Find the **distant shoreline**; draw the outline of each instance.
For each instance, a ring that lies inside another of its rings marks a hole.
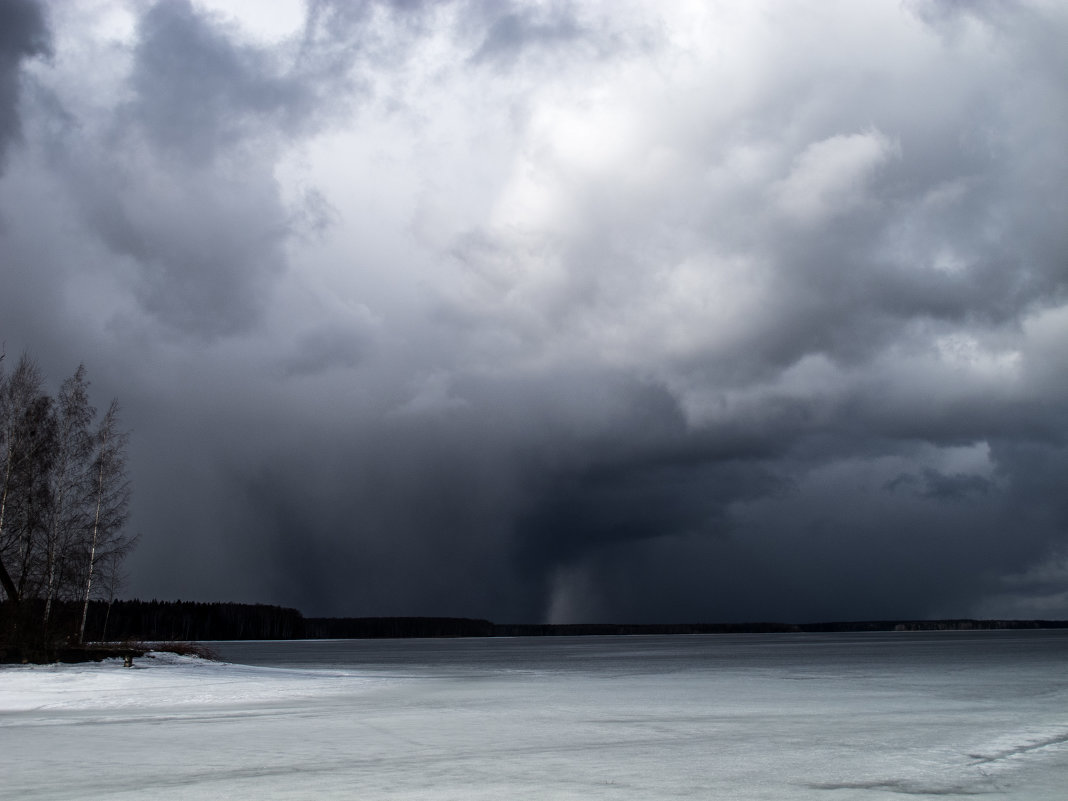
[[[729,623],[664,623],[658,624],[602,623],[564,624],[498,623],[482,619],[418,616],[368,617],[305,617],[296,609],[268,605],[207,602],[124,600],[107,604],[96,601],[91,608],[87,637],[96,641],[185,641],[420,638],[670,635],[704,634],[970,631],[1068,628],[1068,620],[960,619],[919,620],[905,619],[793,623],[768,621]]]
[[[308,621],[319,633],[306,639],[337,638],[367,639],[384,638],[469,636],[482,637],[539,637],[729,634],[958,631],[1061,629],[1068,628],[1068,621],[947,619],[940,620],[838,621],[810,623],[754,622],[736,623],[659,624],[498,624],[487,621],[445,618],[321,618]]]

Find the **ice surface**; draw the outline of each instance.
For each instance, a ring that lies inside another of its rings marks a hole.
[[[0,797],[16,799],[633,799],[841,799],[989,797],[1064,801],[1068,781],[1068,632],[899,638],[850,635],[827,637],[588,638],[380,643],[233,644],[220,648],[227,657],[299,667],[223,664],[167,655],[139,659],[132,670],[115,660],[96,665],[0,668]]]

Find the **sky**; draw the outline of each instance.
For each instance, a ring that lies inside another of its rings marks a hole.
[[[1068,4],[1042,1],[531,2],[74,0],[0,0],[0,332],[9,360],[29,351],[55,386],[84,361],[98,408],[117,396],[130,433],[131,529],[142,541],[127,563],[126,597],[278,603],[318,616],[451,615],[515,622],[668,622],[965,617],[1068,618],[1068,49]]]

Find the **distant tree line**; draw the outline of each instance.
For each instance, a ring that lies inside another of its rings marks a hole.
[[[488,620],[440,617],[373,617],[369,618],[305,618],[305,639],[340,639],[432,637],[486,637],[495,635],[497,626]]]
[[[296,609],[270,605],[179,601],[116,600],[110,603],[100,601],[90,602],[88,613],[87,638],[96,641],[199,641],[222,640],[324,639],[418,637],[453,637],[492,636],[494,625],[488,621],[437,617],[351,618],[306,618]]]
[[[91,640],[121,642],[305,639],[367,639],[390,638],[673,635],[700,634],[856,632],[1068,628],[1068,621],[1018,620],[908,620],[801,623],[758,622],[746,623],[647,624],[498,624],[482,619],[439,617],[362,617],[346,618],[304,617],[297,609],[258,604],[123,600],[110,603],[95,601],[89,605],[87,635]]]
[[[35,361],[24,355],[9,373],[0,353],[0,587],[4,591],[0,611],[0,659],[35,658],[46,655],[60,643],[83,642],[91,600],[113,598],[122,578],[121,564],[136,540],[124,533],[131,491],[126,472],[127,433],[119,427],[119,406],[114,400],[100,416],[90,402],[85,367],[80,365],[53,396],[45,391],[43,377]]]
[[[88,614],[87,637],[96,641],[169,641],[306,639],[305,621],[300,612],[294,609],[260,604],[214,603],[179,601],[164,601],[118,600],[111,603],[99,601],[90,603]]]
[[[1068,621],[1054,620],[998,620],[945,619],[941,620],[921,620],[843,621],[799,623],[764,622],[670,624],[494,624],[494,636],[572,636],[733,634],[756,633],[816,633],[991,630],[1057,628],[1068,628]]]

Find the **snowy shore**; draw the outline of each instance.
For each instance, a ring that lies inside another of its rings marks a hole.
[[[1061,679],[1049,683],[1039,669],[976,665],[966,673],[905,669],[830,670],[820,665],[786,669],[677,670],[670,673],[498,670],[475,676],[362,673],[348,670],[253,667],[154,653],[123,669],[120,659],[96,664],[0,667],[0,748],[4,755],[4,797],[23,799],[265,799],[667,799],[671,798],[794,799],[940,798],[985,795],[998,798],[1061,801],[1068,770],[1068,691]]]
[[[354,676],[340,676],[334,673],[283,671],[237,665],[159,651],[151,651],[134,660],[133,668],[124,668],[122,658],[92,662],[69,664],[0,666],[0,711],[6,714],[36,711],[52,714],[67,711],[76,716],[92,712],[151,710],[159,708],[208,707],[298,699],[336,689],[339,679],[349,688],[365,683]]]

